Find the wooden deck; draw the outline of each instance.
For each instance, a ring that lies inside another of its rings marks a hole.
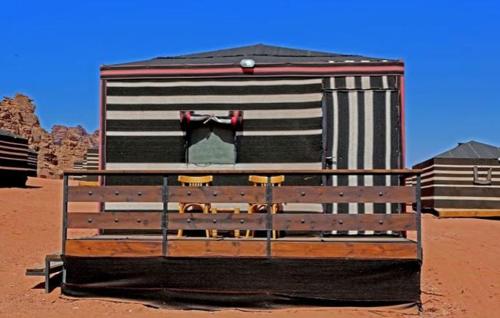
[[[271,257],[284,258],[339,258],[362,259],[416,259],[417,253],[417,246],[416,242],[403,238],[379,237],[355,237],[351,238],[341,237],[335,238],[301,237],[275,239],[271,241]],[[162,236],[121,236],[103,235],[90,238],[71,239],[66,241],[66,255],[71,256],[102,257],[141,257],[162,256]],[[237,239],[233,238],[222,238],[218,239],[196,238],[169,236],[167,243],[167,257],[266,257],[266,238]]]
[[[285,185],[277,187],[268,184],[264,187],[244,186],[205,186],[201,187],[168,185],[169,175],[188,174],[196,175],[201,171],[152,171],[87,171],[97,175],[135,175],[159,173],[163,180],[163,185],[117,186],[68,186],[68,174],[65,175],[63,239],[63,255],[82,257],[126,257],[137,258],[154,257],[177,258],[274,258],[297,259],[323,259],[412,260],[421,259],[420,230],[420,213],[377,213],[366,214],[293,212],[271,213],[270,207],[275,203],[316,203],[321,204],[344,203],[367,203],[402,204],[419,201],[418,187],[394,186],[307,186]],[[266,209],[266,213],[182,213],[168,210],[168,202],[200,202],[240,204],[262,204]],[[93,213],[68,211],[68,202],[153,202],[162,203],[163,211],[124,211]],[[407,170],[318,170],[312,171],[294,170],[290,171],[268,171],[267,175],[308,174],[330,175],[335,174],[404,174],[419,173]],[[231,236],[201,237],[171,236],[179,230],[234,232],[257,231],[265,233],[266,237]],[[80,238],[68,237],[68,231],[92,230],[104,234],[107,230],[126,235],[99,235]],[[393,233],[394,237],[376,235],[337,237],[319,236],[333,231],[337,233]],[[209,174],[248,174],[254,171],[203,171]],[[406,239],[406,231],[417,231],[416,242]],[[287,235],[276,239],[270,234],[279,231]],[[144,231],[153,235],[132,235]],[[79,170],[79,174],[88,173]]]

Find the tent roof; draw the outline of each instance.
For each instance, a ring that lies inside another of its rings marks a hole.
[[[138,67],[142,66],[147,67],[176,66],[201,65],[239,65],[242,58],[250,58],[255,60],[256,64],[276,64],[280,65],[311,64],[354,63],[363,63],[378,62],[382,63],[393,62],[401,63],[401,60],[393,60],[355,55],[342,54],[289,48],[262,44],[252,45],[183,55],[159,57],[147,60],[103,66],[104,68],[125,67]]]
[[[482,143],[475,141],[471,141],[463,143],[459,143],[456,147],[452,149],[435,156],[435,158],[449,158],[472,159],[496,159],[500,158],[500,148],[495,146]]]

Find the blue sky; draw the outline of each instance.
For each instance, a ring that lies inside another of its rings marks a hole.
[[[0,4],[0,96],[7,96],[21,91],[35,100],[42,125],[46,128],[59,123],[70,125],[81,124],[90,131],[98,127],[98,65],[169,55],[260,43],[379,57],[404,59],[406,66],[406,85],[408,164],[413,164],[449,148],[462,141],[475,140],[500,145],[500,1],[257,1],[91,1],[5,1]]]

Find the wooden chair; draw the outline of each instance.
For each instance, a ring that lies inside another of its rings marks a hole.
[[[254,186],[258,186],[265,187],[268,182],[268,177],[264,176],[250,175],[249,180]],[[248,214],[257,213],[266,209],[266,204],[249,203]],[[285,179],[285,175],[274,176],[270,177],[271,186],[280,186],[284,183]],[[273,203],[271,206],[271,213],[276,214],[283,209],[283,203]],[[255,231],[247,230],[245,236],[246,238],[253,237]],[[273,239],[277,239],[277,231],[273,229],[272,234]]]
[[[213,182],[213,176],[209,175],[210,176],[191,176],[179,175],[178,180],[181,184],[183,186],[199,187],[208,186]],[[189,209],[197,209],[201,210],[204,214],[208,214],[210,212],[211,204],[209,203],[203,203],[183,202],[179,202],[179,213],[185,213]],[[180,238],[183,234],[183,230],[179,228],[177,235]],[[210,234],[208,229],[205,229],[206,237],[209,238]]]

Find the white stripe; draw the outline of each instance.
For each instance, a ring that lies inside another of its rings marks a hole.
[[[427,180],[425,181],[431,180],[450,181],[473,181],[473,176],[469,176],[471,177],[436,177],[430,178]],[[492,176],[492,181],[500,181],[500,178],[493,178]]]
[[[108,136],[184,136],[186,132],[180,131],[107,131],[106,134]]]
[[[365,109],[364,116],[364,160],[363,164],[365,169],[373,169],[373,144],[374,136],[373,138],[374,131],[373,112],[374,114],[373,103],[373,91],[364,91],[364,105]],[[373,175],[364,175],[364,186],[373,186]],[[374,207],[373,203],[365,203],[365,214],[374,214]],[[362,77],[362,82],[364,88],[369,88],[370,84],[370,77]],[[364,234],[374,234],[374,231],[368,230]]]
[[[305,80],[273,80],[251,81],[187,81],[165,82],[153,82],[149,81],[137,82],[115,82],[111,81],[107,82],[107,87],[194,87],[217,86],[252,86],[275,85],[296,85],[317,84],[321,84],[321,79],[309,79]]]
[[[370,86],[370,77],[368,76],[362,76],[361,79],[362,89],[368,89],[372,88]]]
[[[355,78],[353,76],[350,76],[346,77],[346,88],[349,89],[354,89],[355,87]]]
[[[473,169],[474,166],[478,166],[481,168],[495,168],[500,169],[500,164],[498,165],[453,165],[439,164],[435,164],[423,168],[420,170],[425,171],[432,170],[436,168],[468,168]]]
[[[383,89],[384,88],[388,88],[388,77],[386,76],[382,76]]]
[[[280,118],[284,119],[289,118],[313,118],[322,116],[322,108],[309,108],[311,109],[265,110],[247,110],[243,112],[244,119],[275,119]],[[172,120],[180,118],[180,111],[106,111],[106,119],[119,120]],[[205,114],[212,114],[216,116],[228,116],[228,110],[201,110],[196,113]]]
[[[332,155],[332,162],[333,160],[332,168],[335,169],[337,168],[337,163],[338,141],[338,113],[339,115],[338,108],[338,97],[337,92],[332,92],[333,107],[332,111],[333,119],[333,132]],[[332,178],[332,182],[333,186],[337,186],[338,182],[338,176],[334,175]],[[334,214],[338,213],[338,203],[333,203],[332,209]],[[334,78],[331,78],[331,80],[334,84]],[[336,233],[336,231],[333,232]]]
[[[423,196],[421,199],[445,200],[461,200],[480,201],[500,201],[500,197],[486,197],[466,196]]]
[[[211,165],[198,165],[182,163],[106,163],[106,170],[157,170],[194,169],[204,170],[211,169],[219,169],[238,170],[249,169],[262,170],[277,169],[275,170],[284,169],[321,169],[322,165],[320,161],[316,163],[249,163],[248,164],[240,163],[233,165],[229,164]]]
[[[358,126],[358,93],[355,91],[351,91],[348,95],[349,125],[348,159],[348,169],[357,169],[357,156],[358,134],[359,129]],[[348,214],[358,214],[358,203],[348,203]],[[357,181],[358,175],[348,175],[348,186],[354,186],[358,185]],[[353,235],[359,232],[350,230],[347,234]],[[351,77],[353,80],[355,79]]]
[[[237,130],[236,135],[241,136],[271,136],[292,135],[315,135],[320,134],[322,133],[322,129],[315,129],[313,130],[278,130],[256,131],[238,131]]]
[[[323,98],[321,93],[310,93],[308,94],[280,94],[258,95],[191,95],[179,96],[175,95],[169,96],[107,96],[106,99],[107,104],[196,104],[200,103],[207,104],[232,103],[273,103],[308,102],[319,101]]]
[[[465,188],[480,188],[485,189],[496,188],[500,188],[500,185],[478,185],[470,184],[472,185],[454,184],[432,184],[430,185],[423,186],[421,187],[422,189],[429,188],[437,187],[450,188],[458,188],[456,187]]]
[[[445,174],[464,175],[468,175],[473,176],[473,172],[472,167],[470,171],[462,171],[452,170],[454,171],[446,170],[435,170],[424,173],[420,176],[423,178],[437,174]],[[479,169],[478,173],[480,174],[478,175],[487,175],[488,171],[484,169]],[[500,173],[500,171],[498,170],[492,170],[492,175],[496,175],[496,172]]]
[[[335,89],[336,88],[335,83],[335,77],[330,77],[330,87],[331,89]]]

